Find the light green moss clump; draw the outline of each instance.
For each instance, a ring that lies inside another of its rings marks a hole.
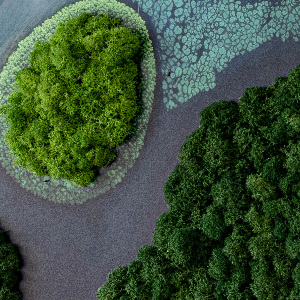
[[[117,159],[113,165],[106,170],[100,170],[100,175],[98,181],[90,184],[85,187],[79,187],[65,179],[49,180],[49,176],[45,176],[37,177],[17,166],[13,166],[12,158],[6,145],[4,140],[4,136],[8,129],[5,118],[0,118],[1,130],[1,144],[0,159],[2,164],[6,169],[7,173],[14,177],[25,188],[37,195],[55,202],[64,203],[82,203],[88,199],[104,193],[121,181],[128,169],[132,166],[133,162],[139,155],[139,151],[142,147],[147,125],[152,108],[156,76],[155,63],[152,44],[145,23],[137,13],[132,9],[123,4],[116,1],[98,1],[81,1],[65,7],[51,18],[47,20],[41,25],[35,28],[32,33],[18,44],[18,48],[9,58],[0,75],[0,104],[5,104],[14,88],[16,78],[15,74],[22,69],[28,67],[31,52],[38,41],[44,41],[48,42],[58,26],[59,23],[64,23],[73,18],[81,15],[84,13],[95,15],[105,15],[122,21],[122,25],[126,28],[132,29],[143,41],[142,51],[143,55],[141,66],[142,76],[139,91],[142,100],[140,114],[135,120],[136,129],[131,138],[123,141],[128,143],[117,145],[116,150],[118,154]]]

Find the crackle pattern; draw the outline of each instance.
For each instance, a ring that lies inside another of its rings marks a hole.
[[[177,107],[178,103],[183,103],[187,101],[193,96],[202,91],[207,91],[214,88],[216,71],[221,72],[234,57],[255,49],[267,41],[279,36],[283,42],[291,36],[297,42],[299,37],[299,30],[300,2],[297,0],[277,1],[274,5],[274,1],[262,1],[252,4],[234,0],[224,0],[215,2],[210,0],[133,0],[151,17],[151,21],[154,22],[160,44],[159,54],[162,63],[161,71],[165,78],[162,84],[164,95],[163,100],[168,110]]]

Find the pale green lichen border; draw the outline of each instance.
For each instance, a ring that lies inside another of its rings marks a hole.
[[[121,181],[128,169],[132,167],[134,160],[139,156],[139,152],[144,143],[144,139],[152,108],[156,78],[156,74],[155,61],[152,44],[144,20],[131,8],[115,0],[83,0],[65,7],[58,12],[51,18],[44,21],[41,25],[36,27],[30,35],[18,43],[18,49],[12,53],[2,71],[0,75],[0,105],[8,104],[8,97],[11,91],[14,90],[15,77],[14,73],[21,69],[29,66],[29,56],[36,42],[40,40],[44,40],[49,41],[50,37],[55,31],[59,22],[65,22],[70,18],[80,15],[84,12],[94,14],[103,13],[122,20],[125,27],[137,30],[146,39],[145,48],[146,52],[143,60],[141,64],[144,85],[143,96],[143,105],[144,111],[137,121],[137,135],[129,142],[116,147],[118,152],[118,156],[115,162],[105,170],[101,169],[100,176],[96,182],[84,187],[79,187],[69,181],[60,179],[43,182],[49,176],[36,177],[31,173],[17,166],[13,166],[13,159],[9,153],[9,149],[4,140],[4,135],[8,130],[9,125],[5,123],[5,117],[0,118],[1,137],[1,143],[0,160],[7,173],[15,178],[22,187],[45,199],[58,203],[75,204],[79,204],[83,203],[88,199],[96,197],[100,194],[104,193]]]

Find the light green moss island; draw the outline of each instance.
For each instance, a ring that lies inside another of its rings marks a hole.
[[[99,168],[110,165],[117,155],[111,150],[124,141],[133,127],[132,120],[136,115],[138,109],[137,97],[138,64],[141,58],[141,42],[138,36],[129,29],[122,26],[120,21],[107,16],[95,17],[85,13],[64,23],[60,23],[56,31],[50,38],[49,43],[45,41],[37,42],[30,56],[30,67],[22,69],[16,73],[17,90],[12,92],[9,98],[10,103],[1,107],[1,112],[6,113],[6,122],[11,126],[5,136],[5,141],[9,146],[10,152],[15,158],[14,163],[28,170],[38,176],[50,175],[53,179],[62,178],[70,180],[79,186],[84,186],[96,180],[96,174]]]
[[[134,10],[116,1],[80,1],[65,8],[39,26],[27,37],[19,43],[19,47],[10,57],[0,76],[0,101],[2,105],[0,159],[2,166],[25,188],[39,196],[55,202],[77,204],[104,193],[121,181],[138,156],[143,143],[153,103],[156,74],[153,48],[145,23]]]

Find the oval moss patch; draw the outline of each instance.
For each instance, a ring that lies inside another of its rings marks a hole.
[[[156,75],[154,54],[151,40],[150,40],[148,31],[142,18],[132,9],[124,4],[113,0],[108,3],[104,0],[92,0],[90,1],[81,1],[63,8],[51,18],[43,22],[43,24],[35,28],[32,33],[18,44],[18,48],[9,58],[0,75],[0,105],[6,104],[10,93],[14,90],[15,78],[14,73],[28,66],[30,54],[36,42],[40,40],[44,40],[49,41],[50,37],[55,31],[59,22],[64,22],[85,12],[95,15],[100,14],[106,14],[110,17],[116,18],[121,20],[124,27],[134,30],[145,40],[144,47],[144,57],[141,64],[143,87],[142,94],[143,110],[136,122],[137,129],[136,134],[132,139],[116,147],[117,155],[116,161],[110,166],[99,170],[100,175],[95,182],[84,187],[79,187],[67,180],[57,179],[56,181],[48,176],[37,177],[33,174],[17,166],[13,166],[13,161],[12,157],[9,153],[9,149],[4,140],[4,136],[8,129],[9,125],[5,123],[5,118],[0,118],[0,123],[2,130],[0,135],[1,143],[0,160],[7,173],[16,179],[19,184],[24,188],[43,198],[57,203],[76,204],[80,204],[89,199],[104,193],[121,181],[138,156],[144,140],[154,98],[154,94]]]

